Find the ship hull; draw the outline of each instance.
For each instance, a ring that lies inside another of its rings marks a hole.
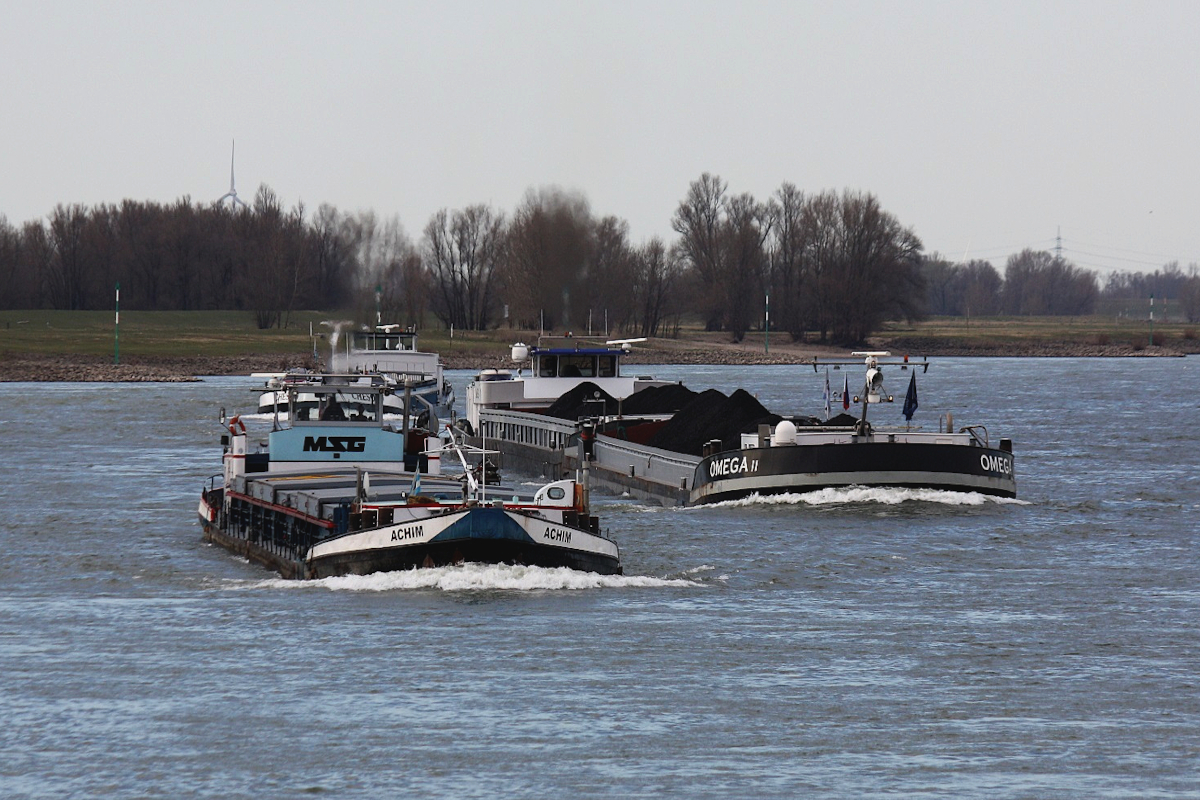
[[[324,577],[446,565],[469,562],[521,564],[544,567],[562,567],[604,574],[621,574],[618,547],[611,541],[577,527],[498,507],[475,507],[432,516],[395,525],[351,533],[317,544],[309,553],[307,561],[310,577]]]
[[[221,527],[222,514],[204,499],[198,509],[206,540],[280,573],[284,578],[324,578],[473,562],[567,568],[602,574],[622,574],[618,546],[608,539],[574,525],[555,522],[530,513],[498,507],[482,507],[437,511],[396,524],[354,531],[320,541],[307,549],[293,547],[257,527]],[[257,517],[267,527],[270,510]],[[277,519],[269,524],[274,530],[283,527]]]
[[[854,486],[925,488],[976,493],[1011,498],[1016,496],[1014,454],[1005,450],[956,444],[873,442],[777,446],[726,451],[702,459],[694,474],[691,502],[697,504],[735,500],[755,494],[765,495]]]

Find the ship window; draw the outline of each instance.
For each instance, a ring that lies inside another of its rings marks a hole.
[[[598,370],[597,375],[600,377],[613,377],[616,375],[615,362],[615,356],[608,356],[600,356],[598,359]]]
[[[556,486],[548,489],[547,494],[548,497],[553,500],[562,500],[565,496],[565,490],[561,487]]]
[[[557,356],[544,355],[539,358],[539,368],[538,377],[557,377]]]
[[[583,355],[563,356],[560,375],[564,377],[586,377],[590,378],[595,376],[595,367],[594,356]]]

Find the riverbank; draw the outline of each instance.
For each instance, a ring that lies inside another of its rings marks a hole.
[[[131,356],[116,365],[108,357],[63,354],[19,356],[0,354],[0,381],[49,382],[170,382],[193,381],[204,375],[248,375],[254,372],[278,372],[303,365],[304,355],[284,356],[277,354],[228,356]],[[1119,344],[1091,345],[1075,342],[970,343],[966,344],[916,337],[877,337],[864,347],[918,356],[1041,357],[1145,357],[1178,356],[1200,353],[1200,343],[1194,340],[1171,340],[1163,346],[1137,348]],[[775,343],[767,353],[761,344],[660,339],[637,345],[625,360],[629,365],[681,364],[758,365],[775,364],[802,364],[818,357],[846,356],[849,349],[790,343]],[[506,368],[511,365],[504,354],[460,349],[440,354],[446,369]]]

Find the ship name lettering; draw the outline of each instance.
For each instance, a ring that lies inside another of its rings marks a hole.
[[[548,540],[569,544],[571,542],[572,534],[571,530],[560,529],[552,527],[548,527],[544,532],[543,537]]]
[[[403,541],[413,539],[423,538],[423,526],[418,525],[410,528],[403,528],[392,531],[391,538],[391,542]]]
[[[980,458],[981,467],[986,471],[993,472],[998,472],[1007,475],[1012,474],[1012,464],[1011,460],[1003,457],[994,455],[982,454]]]
[[[709,473],[712,478],[728,475],[751,472],[757,472],[759,460],[750,461],[744,456],[730,456],[710,462]]]

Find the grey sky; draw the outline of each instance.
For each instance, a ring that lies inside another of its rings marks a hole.
[[[1060,225],[1066,257],[1097,269],[1154,269],[1169,260],[1200,263],[1200,151],[1195,143],[1200,126],[1200,3],[654,2],[58,3],[6,4],[0,34],[6,74],[0,93],[0,213],[16,224],[44,216],[59,202],[214,200],[228,189],[230,141],[237,139],[237,191],[249,202],[260,182],[270,185],[284,202],[396,215],[415,239],[436,210],[484,202],[510,213],[530,188],[554,184],[586,194],[595,213],[626,218],[635,243],[656,235],[671,241],[670,218],[690,183],[707,170],[727,180],[730,191],[765,199],[787,180],[805,191],[868,190],[932,251],[995,261],[1028,246],[1051,250]]]

